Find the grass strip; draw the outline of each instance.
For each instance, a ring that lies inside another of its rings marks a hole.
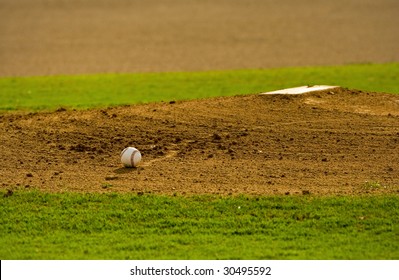
[[[122,194],[47,193],[21,190],[8,195],[3,191],[0,198],[0,259],[7,259],[275,259],[399,259],[399,197],[395,195],[344,197],[283,196],[262,197],[234,196],[225,197],[215,196],[173,196]]]
[[[147,73],[125,74],[102,74],[67,76],[23,77],[0,77],[0,111],[15,110],[52,110],[62,107],[81,109],[119,105],[178,100],[182,100],[256,93],[297,86],[321,84],[336,85],[361,90],[394,93],[399,93],[399,64],[394,62],[389,64],[358,64],[338,66],[301,67],[272,69],[242,70],[178,73]]]

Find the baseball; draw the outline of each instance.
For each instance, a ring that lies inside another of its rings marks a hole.
[[[139,150],[133,147],[126,147],[121,153],[121,160],[122,164],[126,167],[136,167],[139,163],[140,162],[142,157],[141,154]]]

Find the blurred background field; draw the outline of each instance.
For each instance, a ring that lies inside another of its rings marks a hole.
[[[187,72],[241,69],[260,69],[305,66],[340,65],[359,63],[387,63],[399,61],[399,34],[397,30],[399,23],[399,0],[305,0],[301,1],[289,0],[274,1],[270,0],[70,0],[0,0],[0,76],[37,76],[62,74],[66,75],[102,73]]]

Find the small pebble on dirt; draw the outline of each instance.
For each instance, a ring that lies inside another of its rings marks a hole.
[[[107,175],[105,178],[105,180],[109,181],[113,180],[117,180],[119,178],[117,176],[113,175]]]
[[[214,133],[212,137],[214,141],[215,140],[221,140],[222,138],[219,134],[215,133]]]
[[[13,195],[14,193],[12,190],[8,189],[7,192],[2,196],[5,197],[9,197]]]

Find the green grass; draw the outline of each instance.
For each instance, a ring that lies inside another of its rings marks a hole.
[[[114,74],[102,74],[67,76],[27,77],[0,77],[0,111],[11,110],[53,110],[60,107],[77,108],[105,107],[115,105],[143,103],[176,100],[182,100],[220,96],[256,93],[296,86],[320,84],[336,85],[361,90],[395,93],[399,93],[399,64],[394,62],[389,64],[357,64],[341,66],[307,67],[255,70],[243,70],[179,73]]]
[[[71,193],[55,194],[21,190],[8,197],[1,193],[0,204],[0,259],[399,259],[399,197],[394,195],[354,197],[320,197],[304,196],[246,197],[192,196],[194,197],[124,194],[89,194]]]

